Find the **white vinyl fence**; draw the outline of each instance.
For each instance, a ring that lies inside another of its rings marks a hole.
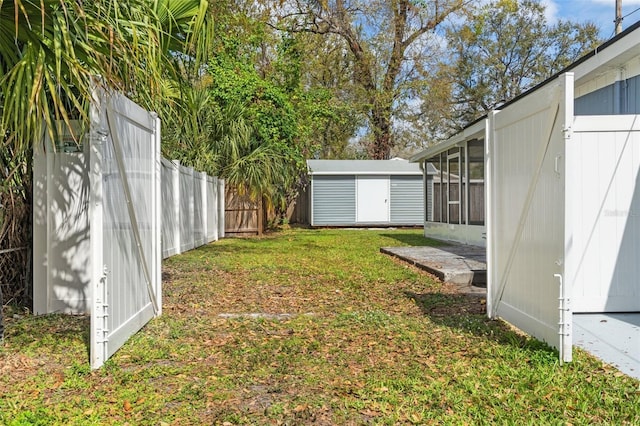
[[[164,258],[178,254],[217,240],[225,235],[220,233],[220,229],[224,230],[224,213],[224,180],[202,173],[181,165],[176,161],[172,162],[162,158],[162,254]]]
[[[224,228],[224,216],[220,214],[224,201],[224,181],[160,158],[160,121],[156,115],[143,109],[122,95],[97,89],[90,113],[91,128],[84,132],[79,127],[73,132],[82,136],[78,145],[68,132],[54,143],[46,136],[44,146],[34,151],[33,257],[34,280],[34,313],[41,314],[60,312],[91,315],[90,344],[90,360],[92,368],[98,368],[135,333],[162,310],[161,259],[217,239]]]

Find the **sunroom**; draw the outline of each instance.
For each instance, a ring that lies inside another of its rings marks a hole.
[[[431,179],[424,179],[425,201],[424,236],[433,238],[486,247],[485,210],[485,167],[484,163],[486,120],[483,118],[449,139],[418,154],[409,160],[413,162],[421,162],[423,170],[436,170],[435,174],[429,173]]]

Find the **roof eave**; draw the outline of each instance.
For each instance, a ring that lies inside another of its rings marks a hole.
[[[411,162],[421,162],[426,159],[436,155],[464,142],[479,137],[483,138],[487,122],[487,118],[486,116],[474,122],[455,135],[446,140],[423,151],[413,156],[408,160]]]

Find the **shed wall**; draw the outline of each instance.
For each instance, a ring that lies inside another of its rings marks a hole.
[[[355,176],[342,175],[344,176],[312,176],[312,225],[316,226],[329,225],[348,225],[356,223],[356,181]]]
[[[423,223],[424,217],[424,200],[423,181],[422,176],[390,176],[390,220],[392,224],[419,224]]]

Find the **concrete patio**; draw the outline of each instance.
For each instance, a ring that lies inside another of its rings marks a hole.
[[[438,277],[441,281],[449,283],[457,287],[460,292],[471,295],[486,297],[486,250],[481,247],[466,245],[456,245],[452,244],[434,247],[419,246],[403,247],[384,247],[380,249],[382,253],[396,257],[430,273]]]

